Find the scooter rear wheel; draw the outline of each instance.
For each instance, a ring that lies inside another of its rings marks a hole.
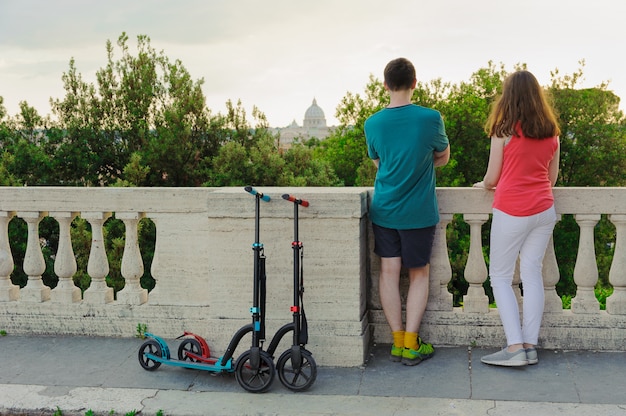
[[[181,361],[185,361],[198,362],[198,360],[188,355],[187,352],[191,353],[197,356],[202,356],[202,349],[200,343],[195,339],[189,338],[182,341],[178,349],[178,359]]]
[[[294,365],[292,358],[294,351],[291,349],[286,350],[278,359],[276,366],[279,378],[282,384],[287,388],[293,391],[303,391],[309,388],[315,382],[317,374],[317,367],[312,355],[308,350],[302,348],[300,351],[301,356],[299,365]]]
[[[275,376],[275,368],[272,357],[268,353],[263,350],[259,351],[260,357],[257,369],[251,361],[252,352],[248,350],[237,359],[235,375],[238,382],[247,392],[258,393],[265,392],[271,385]]]
[[[162,350],[160,345],[156,340],[150,339],[143,343],[140,348],[138,354],[139,363],[144,369],[149,371],[153,371],[157,369],[161,366],[161,362],[155,360],[146,356],[146,354],[151,354],[157,357],[162,357]]]

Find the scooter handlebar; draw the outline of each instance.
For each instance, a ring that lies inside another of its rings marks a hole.
[[[256,189],[251,186],[247,186],[243,189],[245,189],[245,191],[255,196],[259,195],[258,196],[259,198],[267,202],[270,202],[271,198],[269,196],[257,191]]]
[[[300,205],[303,207],[307,207],[309,206],[309,202],[305,200],[299,199],[291,195],[287,194],[283,194],[282,197],[282,198],[286,200]]]

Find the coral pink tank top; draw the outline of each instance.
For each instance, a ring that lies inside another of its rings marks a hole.
[[[503,163],[501,174],[494,195],[493,207],[512,216],[528,216],[540,213],[551,207],[554,203],[551,183],[549,177],[549,165],[554,156],[558,146],[558,138],[534,139],[522,136],[520,137],[513,136],[504,148]]]

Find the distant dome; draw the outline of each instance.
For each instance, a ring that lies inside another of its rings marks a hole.
[[[317,104],[316,98],[312,100],[312,105],[306,110],[305,114],[303,126],[299,126],[295,119],[288,126],[281,128],[271,128],[272,133],[278,135],[278,141],[279,149],[284,150],[290,148],[292,144],[298,142],[303,143],[304,140],[315,138],[319,140],[323,140],[327,138],[331,135],[335,128],[327,126],[324,112]]]
[[[305,119],[320,119],[318,118],[324,119],[325,117],[323,110],[317,105],[316,99],[313,99],[312,105],[306,110],[305,115]]]
[[[325,116],[323,111],[317,104],[316,99],[313,99],[312,105],[307,109],[305,113],[303,126],[306,128],[315,128],[326,127],[326,121]]]

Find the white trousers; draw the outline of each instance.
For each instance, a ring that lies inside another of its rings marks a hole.
[[[490,278],[494,296],[504,329],[508,345],[524,343],[537,345],[544,307],[544,289],[542,275],[543,258],[557,219],[555,210],[553,206],[545,211],[528,217],[515,217],[493,208],[493,214],[490,238]],[[518,304],[512,285],[518,254],[520,261],[520,277],[523,289],[523,318],[521,322]]]

